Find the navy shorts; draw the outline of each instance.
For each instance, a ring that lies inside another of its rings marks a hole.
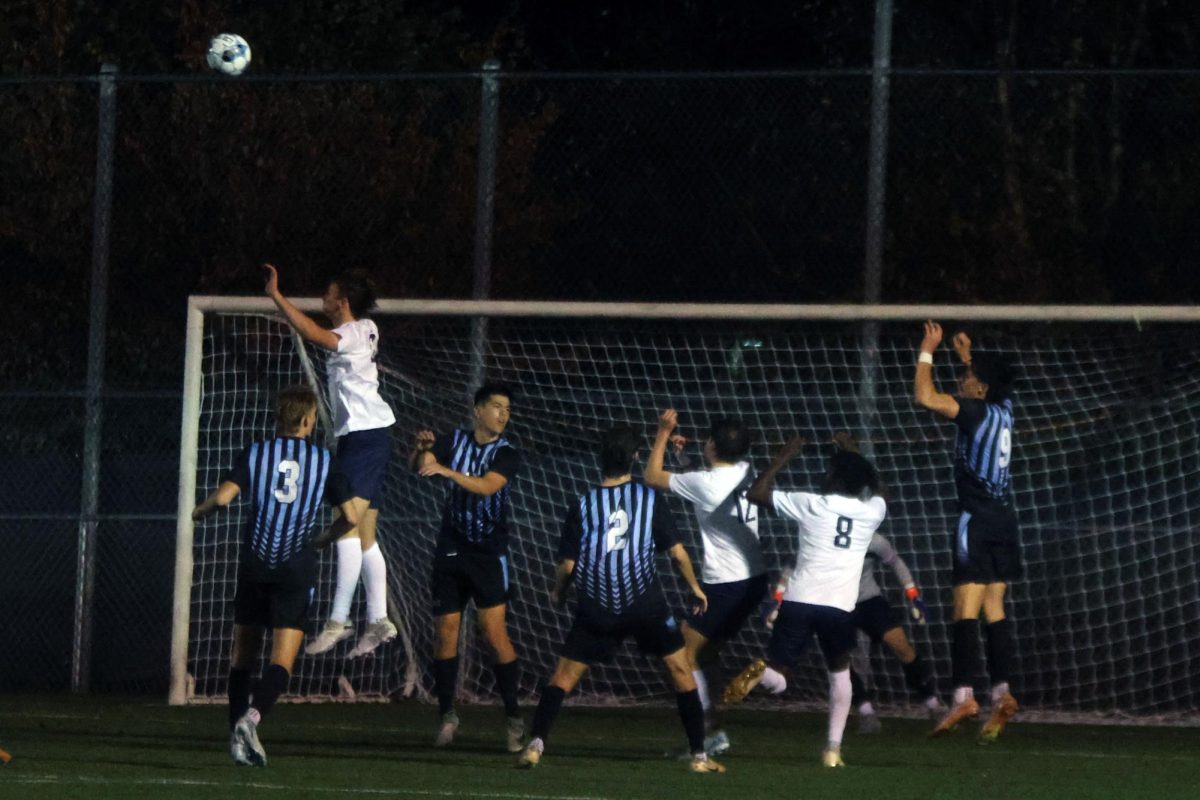
[[[756,610],[765,597],[767,589],[767,578],[764,574],[743,580],[723,583],[703,583],[702,588],[708,600],[707,610],[702,614],[689,613],[687,620],[689,626],[710,640],[724,640],[735,636],[741,629],[747,617]]]
[[[354,431],[338,438],[337,453],[338,465],[345,478],[353,496],[369,500],[371,508],[379,509],[384,481],[392,450],[391,428],[386,428]]]
[[[431,578],[432,612],[434,617],[463,611],[470,600],[474,600],[477,610],[506,604],[510,597],[510,588],[507,556],[483,553],[457,552],[453,555],[435,554]]]
[[[1009,583],[1019,578],[1023,571],[1018,540],[1017,520],[1011,509],[1004,508],[994,511],[972,513],[964,510],[959,519],[955,535],[952,585],[971,583],[987,584],[1000,582]]]
[[[768,647],[768,660],[771,664],[790,669],[796,665],[805,652],[815,633],[827,666],[831,669],[843,667],[846,658],[855,645],[855,632],[849,612],[833,607],[786,601],[781,606]]]
[[[309,621],[309,611],[314,591],[312,587],[259,581],[239,577],[234,602],[234,622],[239,625],[276,629],[307,629]]]
[[[858,603],[851,614],[851,621],[853,626],[867,634],[873,642],[879,643],[886,632],[901,626],[904,618],[902,613],[898,610],[893,608],[880,594]]]
[[[632,637],[643,655],[662,658],[683,649],[684,641],[678,623],[670,613],[663,598],[649,598],[626,613],[618,615],[593,613],[584,602],[577,606],[574,622],[565,640],[561,653],[562,657],[590,665],[607,663],[626,638]]]

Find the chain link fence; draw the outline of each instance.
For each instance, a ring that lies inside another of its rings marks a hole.
[[[498,93],[494,171],[480,168],[487,75],[208,79],[117,76],[107,291],[102,388],[99,463],[85,465],[89,320],[100,106],[99,77],[0,82],[0,175],[0,264],[9,290],[0,295],[8,335],[0,343],[0,390],[11,418],[0,435],[8,455],[0,482],[0,593],[11,612],[0,632],[1,671],[0,691],[71,686],[84,470],[98,469],[100,488],[90,596],[92,689],[160,692],[166,688],[176,503],[184,319],[188,294],[257,294],[263,260],[279,264],[285,293],[316,295],[329,275],[349,266],[370,269],[386,296],[466,298],[477,292],[477,269],[486,271],[492,298],[669,301],[855,302],[863,296],[868,164],[887,156],[884,302],[1180,302],[1200,297],[1200,182],[1200,72],[892,72],[887,151],[869,152],[870,72],[844,71],[767,74],[493,74]]]

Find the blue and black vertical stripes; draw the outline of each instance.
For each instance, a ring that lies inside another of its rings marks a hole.
[[[657,494],[654,489],[634,482],[628,482],[618,486],[593,488],[579,499],[581,530],[579,554],[575,568],[574,579],[577,591],[603,608],[615,614],[623,613],[656,584],[654,522]]]
[[[287,437],[278,437],[253,444],[247,450],[250,492],[254,499],[254,517],[248,524],[246,543],[251,554],[269,569],[280,566],[296,556],[308,545],[312,528],[325,495],[331,464],[331,454],[323,448],[302,439]]]

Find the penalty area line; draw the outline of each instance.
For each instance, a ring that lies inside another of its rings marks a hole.
[[[174,778],[152,779],[116,779],[82,775],[76,776],[49,774],[41,776],[22,776],[3,780],[7,784],[78,786],[142,786],[214,788],[229,790],[249,789],[265,791],[298,791],[298,786],[251,781],[222,781]],[[569,795],[476,791],[468,789],[444,790],[427,790],[393,787],[325,787],[306,785],[301,788],[304,793],[368,796],[384,795],[403,797],[467,797],[490,798],[494,800],[615,800],[604,796],[594,795]],[[623,796],[620,800],[634,800]]]

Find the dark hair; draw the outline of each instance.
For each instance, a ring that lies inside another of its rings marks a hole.
[[[275,405],[277,429],[282,432],[291,432],[299,430],[303,422],[304,417],[317,409],[317,397],[310,387],[306,385],[292,385],[281,390],[276,397]]]
[[[484,403],[491,397],[497,395],[502,396],[512,401],[513,397],[513,393],[511,389],[507,384],[496,382],[484,383],[475,393],[474,396],[473,405],[478,406]]]
[[[970,367],[971,371],[980,382],[988,386],[986,400],[991,403],[1002,403],[1011,396],[1016,377],[1014,369],[1006,359],[994,353],[981,353],[973,356]]]
[[[602,475],[605,478],[619,477],[630,472],[635,457],[640,445],[639,438],[630,425],[618,425],[601,433],[599,440],[599,452]]]
[[[711,423],[710,437],[714,445],[715,454],[717,459],[724,462],[736,462],[747,454],[750,448],[750,439],[748,431],[741,420],[733,418],[718,418]]]
[[[872,464],[860,454],[839,449],[830,459],[827,472],[821,488],[821,494],[834,494],[857,498],[862,498],[864,494],[879,495],[882,491],[882,484],[878,473]]]
[[[330,284],[336,284],[339,297],[346,300],[355,319],[365,318],[376,306],[377,292],[374,284],[365,271],[357,269],[340,273],[330,280]]]

